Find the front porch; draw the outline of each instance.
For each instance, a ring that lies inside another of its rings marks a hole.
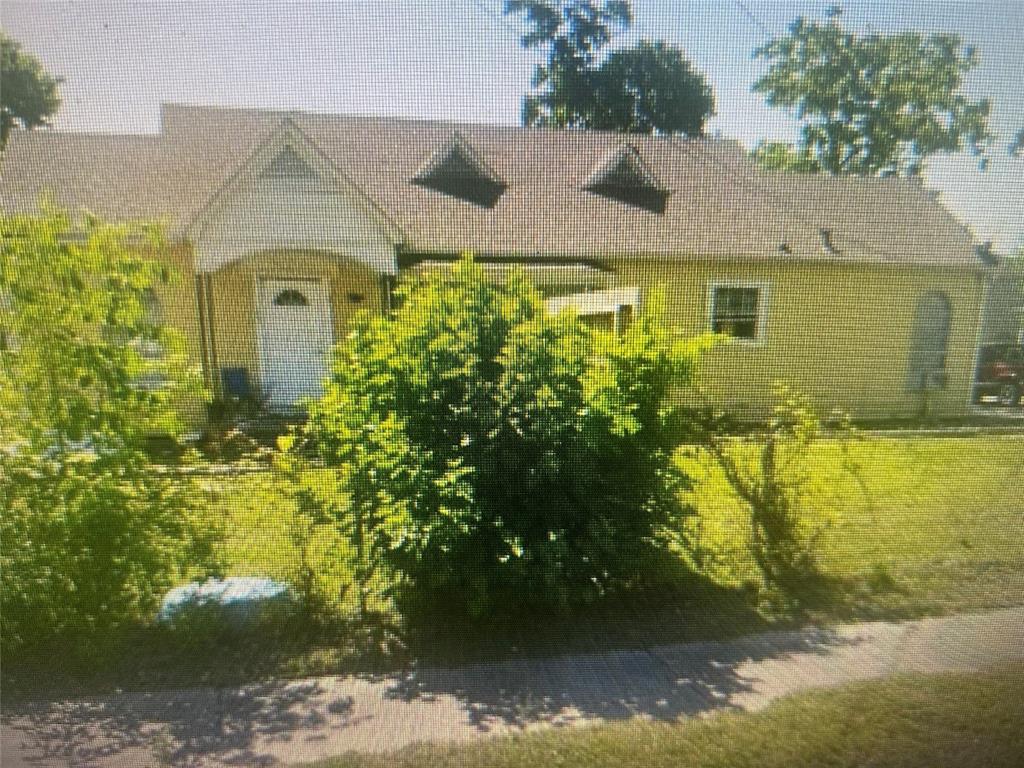
[[[319,396],[324,378],[328,375],[330,351],[334,343],[343,337],[354,314],[360,310],[385,311],[391,278],[345,255],[324,252],[279,250],[245,257],[196,278],[196,294],[200,320],[200,353],[208,387],[216,401],[247,401],[266,411],[285,414],[294,411],[303,398]]]
[[[279,249],[245,256],[196,277],[196,295],[199,314],[200,354],[208,388],[216,401],[246,402],[259,410],[282,415],[293,414],[303,399],[318,396],[329,371],[331,347],[344,337],[357,311],[385,312],[391,305],[392,288],[395,278],[340,252]],[[577,263],[550,264],[500,263],[484,264],[491,278],[499,283],[521,269],[546,297],[546,306],[552,313],[571,307],[592,325],[622,332],[641,301],[639,288],[615,286],[616,274]],[[407,272],[411,278],[450,266],[452,261],[433,260]]]

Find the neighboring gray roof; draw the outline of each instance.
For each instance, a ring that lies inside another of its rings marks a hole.
[[[907,264],[981,266],[971,234],[920,184],[906,180],[843,178],[762,171],[735,142],[711,139],[688,139],[380,118],[164,105],[161,135],[133,136],[14,131],[0,165],[0,207],[8,211],[35,211],[43,194],[56,204],[114,219],[159,219],[179,234],[217,190],[287,118],[402,229],[407,250],[453,254],[468,249],[481,253],[539,257],[660,256],[732,257],[840,261],[854,259]],[[426,161],[457,131],[508,187],[493,209],[484,208],[411,183]],[[583,190],[590,175],[627,143],[637,148],[645,166],[670,193],[663,215],[637,208]],[[838,254],[829,252],[822,244],[821,229],[828,229]]]

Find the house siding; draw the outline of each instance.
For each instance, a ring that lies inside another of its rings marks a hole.
[[[181,335],[189,365],[199,372],[203,370],[202,339],[191,248],[187,243],[177,243],[150,257],[168,267],[170,273],[168,281],[155,285],[153,289],[156,296],[162,321]],[[188,396],[186,400],[177,405],[186,423],[194,427],[200,425],[206,415],[203,401],[198,397]]]
[[[699,388],[716,404],[749,415],[763,414],[771,407],[773,383],[785,382],[809,395],[824,412],[837,407],[860,417],[902,417],[920,414],[924,408],[932,415],[957,415],[967,412],[985,287],[984,273],[971,269],[884,266],[864,263],[778,263],[738,259],[599,259],[601,266],[614,272],[616,285],[639,288],[645,302],[659,289],[665,294],[666,319],[685,337],[710,332],[709,286],[718,283],[757,283],[768,287],[764,334],[757,343],[724,343],[705,355],[698,377]],[[259,278],[328,280],[335,342],[342,339],[356,310],[384,311],[386,300],[382,277],[364,265],[334,254],[283,251],[247,257],[211,275],[216,373],[211,383],[216,394],[222,368],[245,367],[255,388],[260,382],[255,285]],[[918,299],[930,290],[944,292],[952,305],[945,387],[929,392],[926,404],[920,392],[908,391],[907,378],[914,313]],[[175,249],[169,257],[182,276],[161,289],[169,322],[185,334],[189,351],[198,365],[202,362],[201,334],[189,248]],[[365,299],[353,304],[348,294],[361,294]]]
[[[170,269],[169,281],[154,286],[154,292],[158,300],[162,316],[167,325],[175,329],[183,336],[189,359],[198,365],[201,361],[199,318],[195,287],[191,248],[186,244],[176,244],[154,257]]]
[[[968,269],[905,267],[865,264],[687,260],[671,263],[637,259],[610,261],[623,285],[638,285],[648,297],[657,287],[665,291],[667,320],[685,336],[709,332],[709,285],[720,282],[761,283],[769,287],[764,337],[756,343],[726,343],[712,350],[704,360],[697,380],[714,404],[762,414],[771,406],[774,381],[785,382],[809,395],[821,409],[840,408],[862,417],[899,417],[920,414],[924,408],[932,415],[954,415],[966,412],[973,378],[974,360],[985,282],[982,273]],[[946,293],[952,305],[945,387],[928,392],[926,404],[920,392],[908,391],[907,380],[913,319],[918,299],[930,290]]]

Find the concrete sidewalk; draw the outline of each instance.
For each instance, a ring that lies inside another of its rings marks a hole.
[[[753,636],[735,641],[695,643],[631,651],[511,661],[456,669],[423,669],[407,675],[375,678],[333,677],[263,683],[236,688],[144,693],[36,705],[19,712],[2,713],[3,768],[27,766],[264,766],[321,759],[348,751],[387,752],[418,742],[457,742],[553,725],[576,725],[638,716],[663,720],[702,715],[722,709],[757,710],[787,693],[907,672],[968,671],[1024,659],[1024,607],[986,614],[930,619],[899,624],[878,622]]]

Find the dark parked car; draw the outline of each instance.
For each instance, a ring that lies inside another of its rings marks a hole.
[[[989,344],[983,346],[980,351],[978,370],[976,379],[975,398],[980,402],[983,397],[995,395],[999,404],[1005,406],[1019,406],[1024,388],[1024,344]]]

